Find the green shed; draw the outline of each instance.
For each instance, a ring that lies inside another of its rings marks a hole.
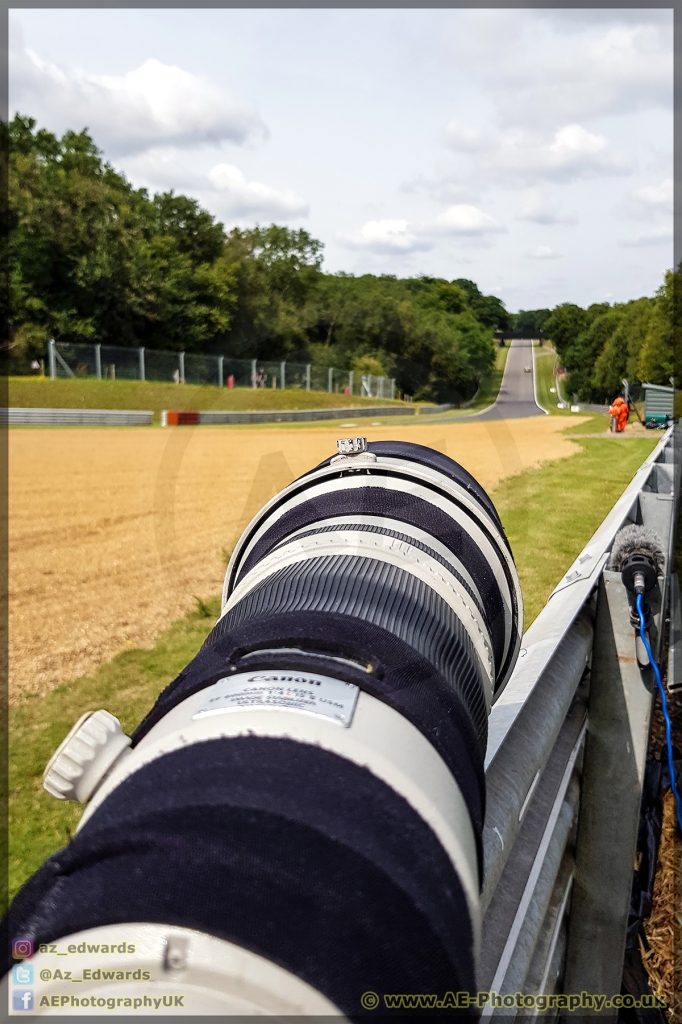
[[[646,383],[643,385],[645,392],[645,403],[644,420],[645,426],[653,428],[663,427],[674,420],[674,402],[675,388]]]

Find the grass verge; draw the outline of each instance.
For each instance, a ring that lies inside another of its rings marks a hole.
[[[494,403],[499,393],[510,346],[506,345],[505,347],[496,349],[495,364],[491,374],[482,380],[476,399],[464,412],[468,414],[481,410]]]
[[[657,445],[659,438],[638,437],[608,438],[580,438],[581,453],[503,481],[491,494],[503,521],[515,558],[524,596],[526,629],[541,610],[553,589],[613,506],[644,460]],[[584,423],[572,429],[586,431],[589,425]]]
[[[160,691],[195,654],[215,621],[219,608],[219,597],[205,602],[197,601],[197,610],[172,624],[149,650],[127,650],[99,667],[93,675],[77,679],[43,696],[28,695],[10,710],[10,832],[9,881],[12,894],[49,854],[65,844],[78,823],[80,806],[56,801],[42,791],[41,774],[51,754],[83,711],[103,706],[119,718],[128,733],[140,721]],[[658,439],[657,438],[581,439],[581,453],[506,480],[492,492],[512,545],[524,593],[527,626],[537,615],[551,591],[617,499]]]
[[[570,411],[559,409],[557,405],[559,399],[557,394],[551,392],[551,388],[556,388],[556,380],[553,372],[557,354],[552,350],[547,350],[543,348],[535,351],[535,375],[537,399],[540,405],[552,415],[571,416]]]
[[[33,408],[82,408],[150,410],[158,414],[162,409],[181,410],[243,410],[254,411],[288,409],[357,408],[365,406],[403,405],[403,402],[345,396],[340,394],[292,389],[221,388],[209,385],[200,386],[155,382],[97,380],[88,378],[62,379],[10,377],[8,381],[8,402],[10,407]]]
[[[159,638],[153,648],[126,650],[98,668],[94,674],[60,686],[43,696],[28,696],[10,710],[9,886],[11,895],[48,855],[65,844],[75,829],[82,809],[79,804],[52,799],[42,789],[42,773],[49,758],[78,718],[86,711],[104,707],[121,720],[125,732],[131,732],[150,707],[158,694],[196,654],[219,614],[220,598],[216,597],[208,601],[197,601],[197,609],[171,625]]]

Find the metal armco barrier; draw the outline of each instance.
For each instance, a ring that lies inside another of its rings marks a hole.
[[[122,410],[27,408],[8,408],[0,410],[0,425],[61,426],[143,426],[153,424],[153,411]]]
[[[380,407],[312,409],[306,410],[228,411],[215,410],[199,411],[181,411],[161,410],[161,426],[215,424],[213,425],[260,423],[323,421],[338,419],[396,416],[414,416],[420,407],[400,406],[382,406]],[[434,407],[436,411],[443,411],[438,407]]]
[[[621,575],[606,569],[613,540],[621,527],[634,522],[655,529],[667,554],[664,572],[651,594],[653,653],[659,660],[669,607],[671,624],[668,690],[680,688],[679,592],[670,570],[679,497],[681,424],[670,428],[554,591],[544,609],[525,634],[515,672],[491,711],[486,765],[487,807],[484,835],[485,883],[482,895],[484,918],[478,988],[504,994],[594,993],[609,996],[620,993],[629,903],[653,694],[643,682],[635,651],[635,637]],[[482,1017],[514,1017],[519,1010],[487,1004]],[[599,1016],[615,1020],[618,1010],[604,1008]]]

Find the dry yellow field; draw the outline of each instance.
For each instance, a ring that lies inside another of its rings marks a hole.
[[[224,570],[222,549],[230,550],[239,533],[260,506],[287,483],[335,451],[336,438],[350,432],[341,425],[328,426],[179,428],[162,430],[140,428],[13,430],[9,431],[10,699],[23,692],[43,692],[87,672],[125,647],[150,646],[161,631],[194,605],[194,596],[205,598],[220,591]],[[524,420],[374,427],[359,423],[356,429],[372,440],[391,437],[436,447],[464,465],[489,490],[500,480],[538,464],[575,454],[579,446],[561,434],[567,423],[559,417],[540,417]]]

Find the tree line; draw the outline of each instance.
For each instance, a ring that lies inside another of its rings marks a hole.
[[[620,376],[666,382],[672,371],[673,274],[669,274],[655,298],[614,305],[600,304],[584,309],[566,302],[554,308],[509,314],[500,298],[484,295],[472,280],[326,273],[322,271],[323,245],[306,231],[274,225],[228,230],[192,198],[172,192],[153,194],[135,188],[105,160],[87,131],[68,131],[60,138],[37,126],[33,118],[16,115],[9,125],[9,335],[5,345],[7,371],[23,373],[30,360],[43,357],[47,339],[223,354],[237,358],[284,359],[396,377],[399,389],[421,399],[455,401],[470,397],[494,365],[496,330],[551,336],[570,375],[569,387],[582,397],[602,400],[619,389]]]
[[[674,273],[671,269],[665,273],[663,282],[653,298],[643,297],[623,303],[596,303],[584,308],[572,303],[563,303],[551,310],[521,311],[514,316],[514,329],[541,333],[551,339],[567,373],[566,387],[569,394],[577,394],[583,401],[609,402],[622,391],[622,382],[625,378],[632,384],[646,382],[667,385],[675,378],[675,365],[680,366],[680,315],[682,311],[682,263]]]
[[[680,267],[676,272],[668,271],[654,298],[642,297],[628,302],[611,305],[607,303],[593,304],[586,309],[567,303],[558,306],[547,321],[546,328],[553,340],[568,374],[567,385],[569,393],[576,393],[584,400],[609,401],[622,390],[622,380],[668,385],[675,374],[675,352],[679,350],[679,336],[675,339],[676,304],[679,312],[681,272]]]
[[[60,138],[37,126],[32,118],[17,115],[9,125],[10,287],[10,333],[7,350],[9,372],[18,372],[32,359],[44,357],[47,339],[222,354],[238,358],[287,359],[396,377],[399,389],[422,399],[455,400],[471,396],[494,363],[494,329],[508,326],[509,316],[499,298],[483,295],[472,281],[324,273],[321,268],[323,245],[306,232],[277,225],[228,230],[193,199],[170,191],[153,195],[134,187],[106,161],[87,132],[67,132]]]

